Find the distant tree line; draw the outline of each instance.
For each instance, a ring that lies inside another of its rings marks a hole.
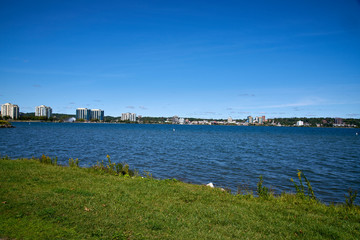
[[[324,127],[334,127],[335,123],[335,118],[304,118],[295,117],[291,118],[275,118],[269,119],[261,125],[270,126],[276,124],[280,124],[283,126],[294,126],[299,121],[303,121],[305,126],[315,127],[319,126]],[[75,116],[71,114],[66,114],[54,113],[51,118],[35,116],[34,112],[29,113],[20,113],[20,116],[18,120],[29,121],[56,121],[63,122]],[[148,117],[140,117],[136,123],[153,124],[165,124],[171,117]],[[341,118],[342,122],[345,126],[356,127],[360,127],[360,119],[352,118]],[[122,121],[121,117],[105,116],[104,118],[104,122],[131,123],[135,123],[128,120]],[[206,120],[210,122],[218,122],[227,121],[227,119],[213,119],[191,118],[185,118],[191,122],[196,121],[201,121]],[[7,116],[1,117],[0,115],[0,120],[11,120],[11,118]],[[237,122],[241,122],[245,123],[246,119],[233,119]],[[86,121],[82,119],[79,119],[76,121],[81,122]],[[92,122],[100,122],[96,119],[93,119]]]
[[[281,124],[283,126],[294,126],[299,121],[303,121],[305,125],[313,127],[315,127],[319,125],[323,127],[334,127],[335,122],[335,118],[328,118],[330,117],[322,118],[299,118],[295,117],[293,118],[274,118],[264,124],[267,125],[271,125],[272,122]],[[344,125],[348,125],[353,126],[360,127],[360,119],[348,118],[343,118],[342,121]]]

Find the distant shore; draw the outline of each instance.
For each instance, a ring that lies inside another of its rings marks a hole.
[[[256,127],[289,127],[310,128],[359,128],[359,126],[314,126],[308,125],[304,126],[288,125],[283,125],[261,124],[209,124],[178,124],[162,122],[163,123],[149,122],[104,122],[106,121],[100,122],[101,121],[94,122],[88,121],[90,122],[76,121],[72,122],[60,121],[35,120],[34,120],[8,120],[8,122],[12,122],[16,123],[20,122],[29,123],[74,123],[95,124],[97,123],[102,124],[144,124],[149,125],[147,124],[162,125],[167,125],[188,126],[206,126],[204,125],[213,126],[235,126]]]

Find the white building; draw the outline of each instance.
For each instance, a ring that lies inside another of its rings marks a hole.
[[[136,120],[136,114],[134,113],[122,113],[121,120],[124,121],[128,121],[135,122]]]
[[[48,107],[44,105],[40,105],[35,108],[35,116],[51,118],[52,116],[52,108],[50,107]]]
[[[15,105],[10,103],[6,103],[1,106],[1,116],[4,117],[8,116],[9,117],[12,119],[16,119],[19,118],[19,109],[18,105]]]
[[[297,121],[296,126],[303,126],[304,124],[304,122],[300,120],[301,121]]]
[[[235,121],[230,117],[228,117],[227,122],[229,124],[233,124],[237,122]]]

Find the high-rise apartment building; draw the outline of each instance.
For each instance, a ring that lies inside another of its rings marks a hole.
[[[136,114],[134,113],[122,113],[121,120],[124,121],[128,121],[135,122],[136,120]]]
[[[77,108],[76,111],[76,120],[81,120],[90,121],[91,117],[91,110],[86,108]]]
[[[96,120],[103,121],[104,119],[104,111],[100,109],[92,109],[91,112],[91,120]]]
[[[1,106],[1,116],[4,117],[8,116],[9,117],[13,119],[18,119],[19,117],[19,109],[18,105],[15,105],[10,103],[6,103]]]
[[[104,111],[100,109],[93,109],[81,108],[77,108],[76,111],[76,120],[80,120],[81,119],[86,121],[95,120],[104,121]]]
[[[248,116],[247,119],[249,124],[253,124],[253,117],[252,116]]]
[[[44,105],[40,105],[35,108],[35,116],[51,118],[52,116],[52,108],[50,107],[48,107]]]

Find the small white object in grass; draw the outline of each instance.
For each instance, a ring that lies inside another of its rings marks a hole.
[[[212,188],[214,188],[214,186],[212,182],[209,183],[205,186],[208,186]]]

